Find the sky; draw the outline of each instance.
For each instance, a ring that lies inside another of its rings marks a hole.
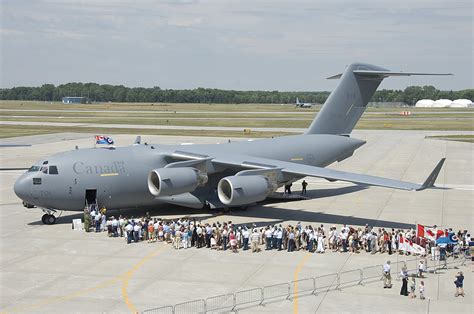
[[[432,85],[443,90],[459,90],[473,87],[473,1],[455,0],[399,0],[395,1],[377,0],[293,0],[283,1],[211,0],[207,1],[189,0],[168,1],[146,0],[0,0],[0,87],[37,86],[48,83],[56,85],[71,82],[93,82],[104,84],[180,89],[197,87],[244,90],[319,91],[333,89],[338,81],[324,79],[332,75],[343,72],[345,67],[352,62],[363,62],[375,64],[391,70],[454,73],[447,77],[393,77],[384,81],[380,88],[401,89],[413,85]]]

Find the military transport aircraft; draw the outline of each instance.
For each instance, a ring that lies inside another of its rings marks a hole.
[[[366,108],[368,102],[383,79],[390,76],[430,75],[426,73],[393,72],[377,66],[360,63],[348,65],[344,73],[330,78],[341,78],[339,83],[305,133],[300,135],[221,144],[191,145],[154,145],[140,144],[139,140],[131,146],[102,148],[79,149],[57,154],[36,163],[14,183],[14,192],[26,205],[40,207],[45,213],[42,219],[45,224],[53,224],[56,220],[54,214],[59,210],[81,211],[92,204],[112,209],[151,207],[166,203],[192,208],[225,208],[246,206],[264,200],[278,188],[307,176],[322,178],[332,181],[345,181],[358,184],[419,191],[433,186],[443,164],[443,157],[423,184],[410,183],[391,179],[323,168],[333,163],[350,157],[365,141],[349,137],[351,132]]]
[[[305,103],[300,102],[298,96],[296,99],[296,104],[295,102],[296,107],[305,108],[311,108],[313,105],[313,103]]]

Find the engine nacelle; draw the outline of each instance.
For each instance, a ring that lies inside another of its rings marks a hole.
[[[156,196],[171,196],[194,191],[198,187],[206,184],[208,179],[207,175],[199,172],[197,169],[188,167],[183,167],[179,168],[161,168],[152,170],[148,177],[148,186],[150,193]]]
[[[262,201],[277,188],[270,181],[268,178],[258,175],[250,175],[248,176],[231,176],[221,179],[218,184],[218,197],[223,204],[231,206],[239,206]]]

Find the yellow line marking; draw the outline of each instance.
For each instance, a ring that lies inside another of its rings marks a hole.
[[[123,275],[122,288],[121,287],[122,296],[129,309],[132,313],[138,313],[138,311],[134,304],[131,301],[129,297],[127,289],[128,289],[129,282],[134,273],[138,270],[150,259],[158,254],[162,249],[166,247],[167,246],[162,246],[157,250],[153,252],[150,253],[143,258]]]
[[[70,300],[76,298],[94,291],[114,285],[118,282],[122,281],[122,289],[121,287],[122,296],[130,311],[134,313],[139,312],[130,300],[127,290],[129,282],[134,273],[138,270],[151,258],[157,255],[162,250],[168,246],[160,246],[158,249],[150,253],[144,257],[127,271],[111,279],[102,282],[92,287],[84,289],[61,296],[51,297],[37,303],[29,305],[22,305],[8,309],[8,311],[2,311],[1,313],[14,312],[30,310],[39,308],[43,306]]]
[[[294,304],[293,310],[294,314],[297,314],[298,312],[298,282],[297,284],[298,276],[299,272],[300,272],[308,258],[311,256],[311,253],[307,252],[304,257],[300,262],[295,270],[294,275],[294,289],[293,306]]]
[[[99,175],[102,177],[113,176],[118,176],[118,173],[104,173]]]

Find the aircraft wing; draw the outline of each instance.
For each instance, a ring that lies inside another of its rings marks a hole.
[[[276,160],[242,155],[238,156],[234,155],[230,156],[213,158],[211,162],[218,165],[225,166],[236,167],[246,169],[271,169],[280,170],[283,174],[287,174],[301,176],[308,176],[322,178],[332,181],[343,181],[366,185],[379,186],[405,190],[423,190],[434,186],[435,181],[446,159],[442,158],[428,177],[423,184],[419,184],[395,180],[387,178],[349,172],[313,166],[306,165],[290,162]]]

